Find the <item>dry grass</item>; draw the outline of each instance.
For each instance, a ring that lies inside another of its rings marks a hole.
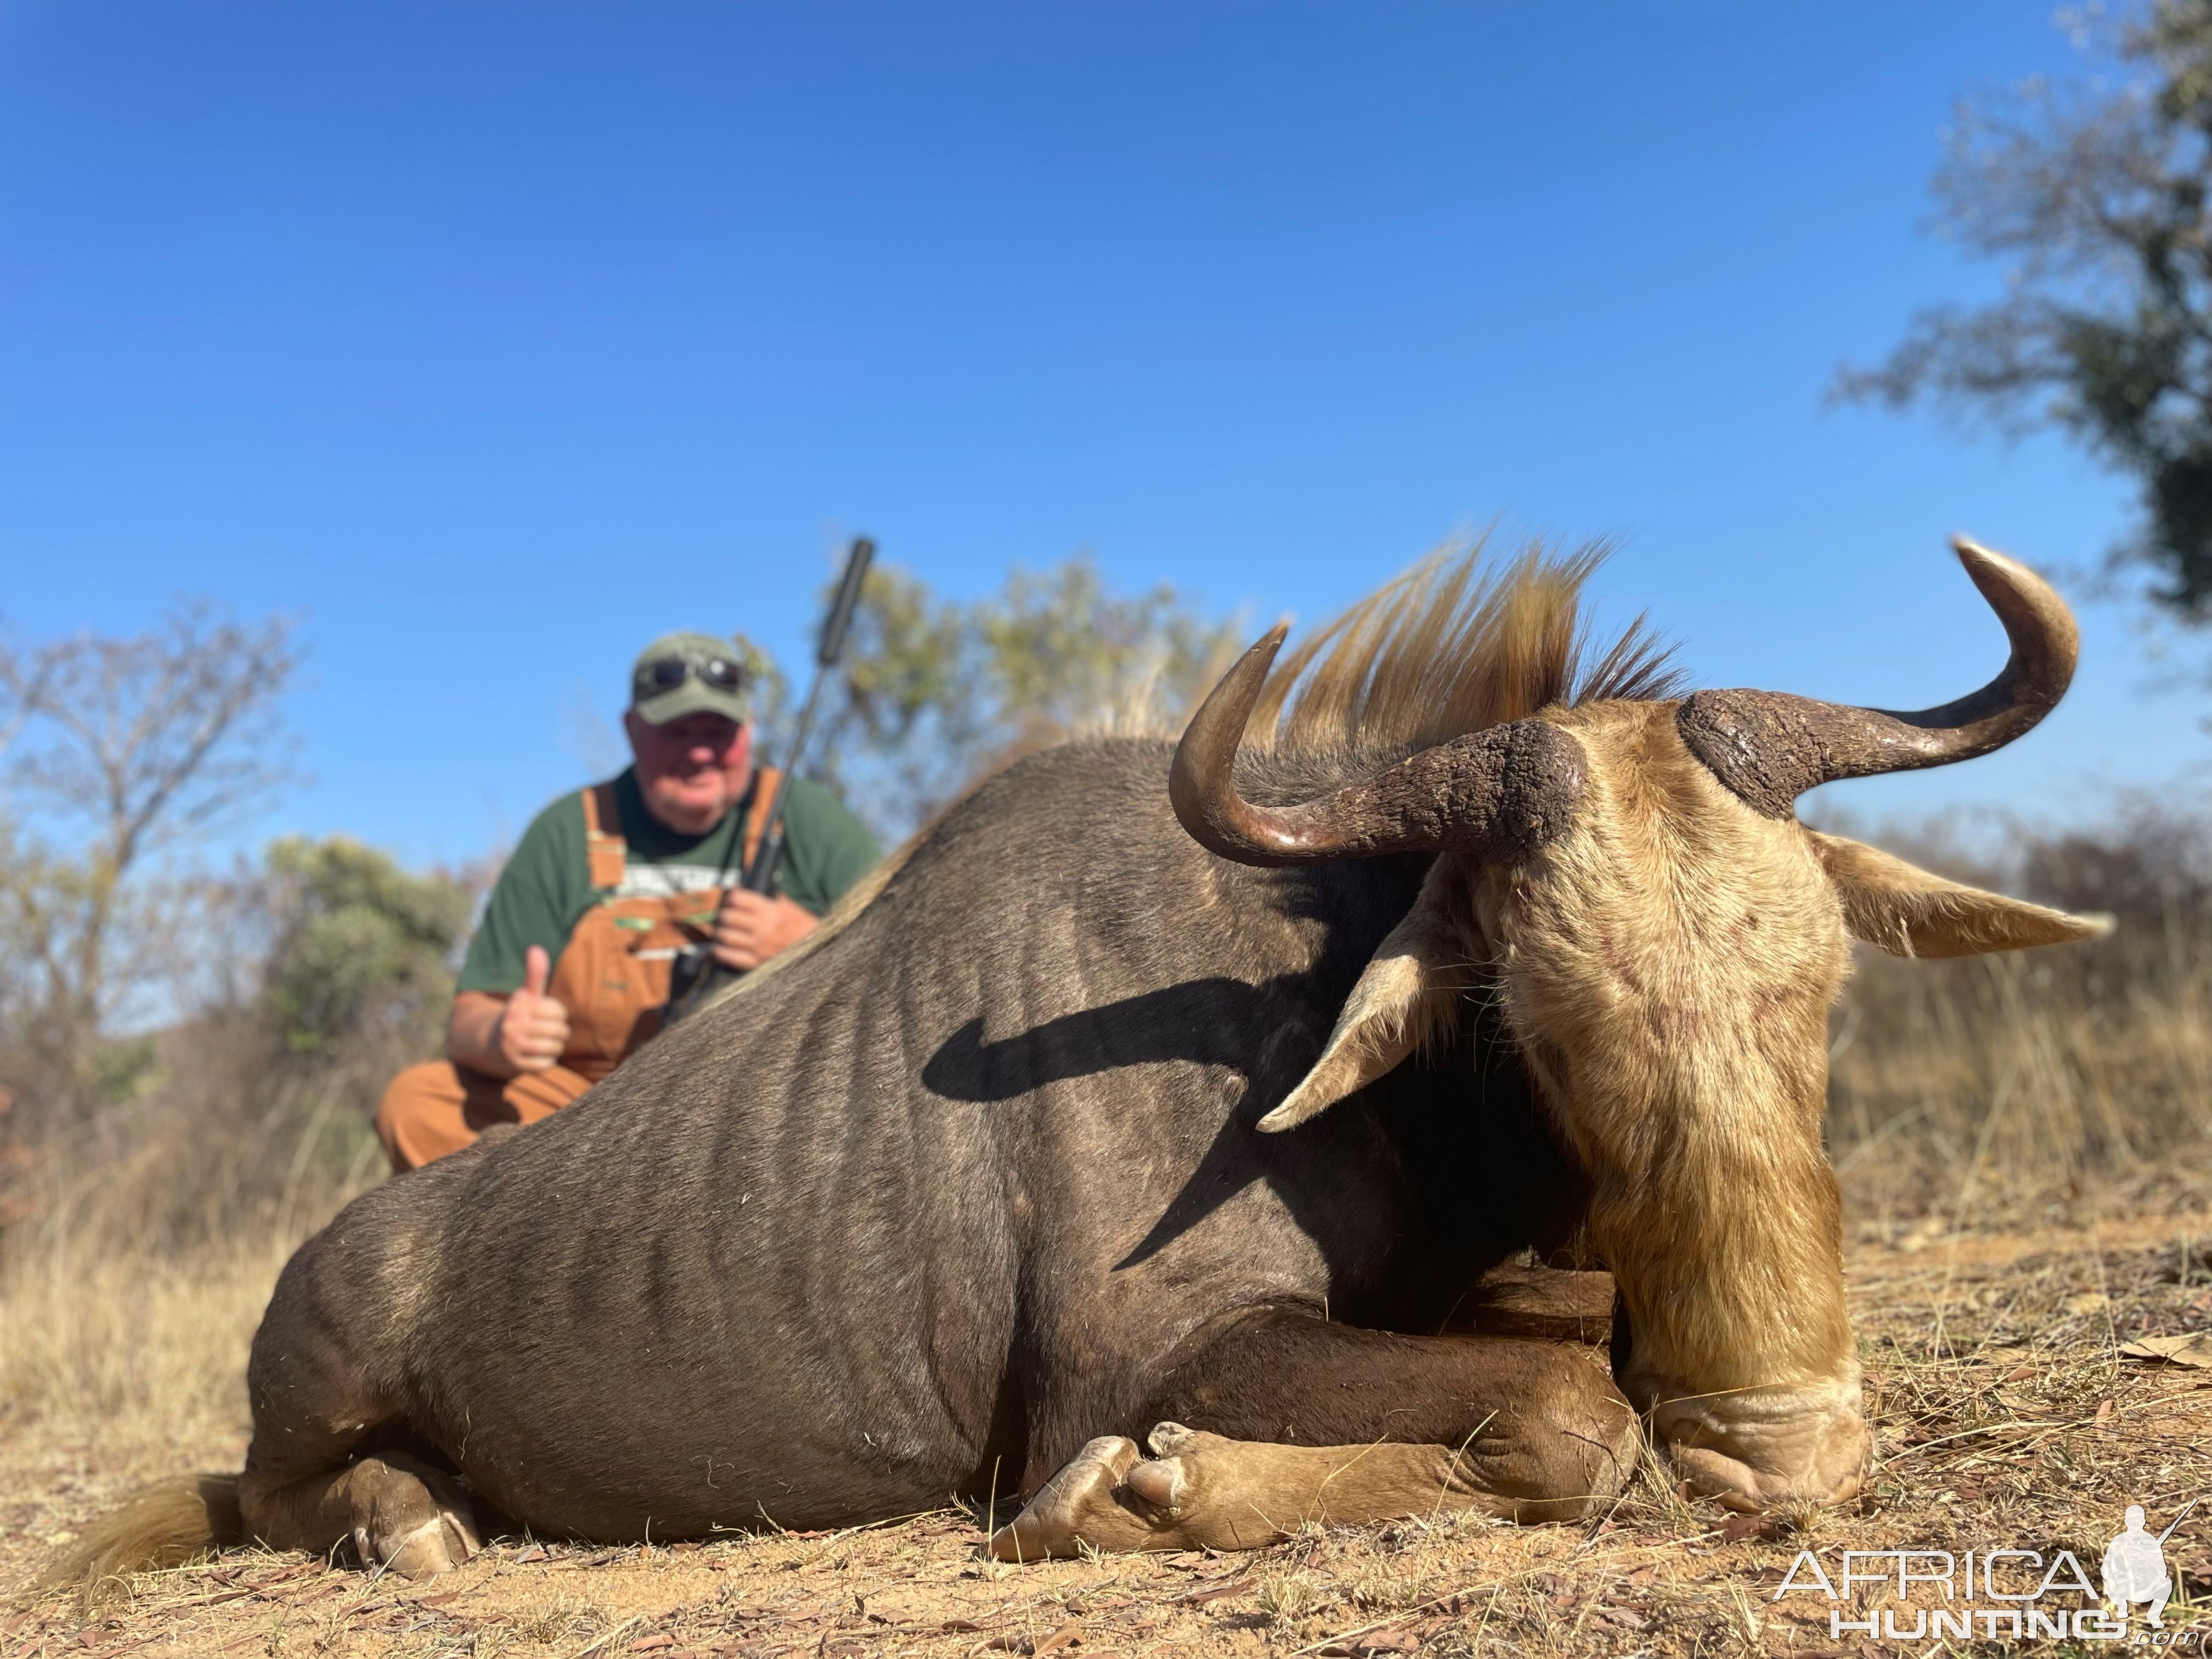
[[[2212,1297],[2204,1249],[2212,1215],[2198,1212],[2056,1235],[1972,1235],[1897,1249],[1863,1243],[1850,1254],[1854,1299],[1875,1389],[1877,1453],[1868,1495],[1844,1510],[1753,1528],[1649,1477],[1608,1518],[1593,1527],[1520,1528],[1453,1515],[1368,1529],[1312,1529],[1279,1547],[1239,1556],[1117,1557],[1015,1568],[981,1559],[980,1519],[954,1510],[874,1528],[617,1550],[505,1540],[457,1575],[418,1588],[259,1552],[137,1580],[129,1605],[88,1620],[65,1601],[21,1608],[0,1641],[7,1655],[231,1651],[307,1659],[320,1655],[683,1656],[1072,1654],[1593,1653],[1678,1655],[1832,1650],[1825,1601],[1773,1595],[1796,1551],[1879,1547],[2071,1547],[2092,1571],[2126,1503],[2145,1503],[2160,1525],[2191,1496],[2212,1490],[2212,1374],[2124,1361],[2116,1350],[2133,1334],[2201,1326]],[[52,1431],[12,1437],[0,1453],[0,1578],[26,1574],[46,1546],[137,1480],[191,1462],[234,1462],[240,1433],[205,1424],[197,1439],[88,1440]],[[2168,1549],[2184,1590],[2166,1612],[2169,1627],[2193,1625],[2212,1589],[2212,1516],[2191,1515]]]
[[[1915,1229],[2081,1224],[2100,1215],[2185,1204],[2212,1167],[2212,933],[2176,926],[2079,949],[1937,963],[1866,962],[1835,1024],[1828,1133],[1849,1213],[1887,1239]]]
[[[2076,910],[2114,915],[2118,931],[2096,945],[1943,962],[1903,962],[1867,951],[1834,1026],[1828,1136],[1851,1214],[1887,1237],[1918,1227],[2074,1225],[2111,1212],[2186,1203],[2212,1165],[2212,832],[2209,814],[2130,803],[2099,834],[2021,835],[1979,854],[1961,852],[1939,825],[1875,837],[1943,874]]]
[[[6,1276],[0,1294],[0,1397],[10,1402],[0,1422],[30,1417],[57,1428],[90,1432],[105,1425],[130,1419],[230,1421],[242,1401],[245,1352],[287,1251],[274,1241],[259,1241],[229,1251],[204,1251],[182,1262],[118,1259],[96,1251],[58,1250]]]
[[[110,1124],[53,1145],[0,1195],[0,1444],[37,1429],[90,1436],[117,1426],[189,1436],[198,1425],[235,1422],[243,1407],[245,1352],[277,1273],[294,1249],[351,1196],[383,1175],[383,1156],[361,1115],[337,1112],[328,1092],[306,1109],[249,1116],[234,1109],[242,1089],[216,1109],[195,1109],[195,1095],[156,1099],[133,1133]],[[201,1097],[223,1094],[201,1070]],[[296,1108],[287,1088],[277,1104]]]

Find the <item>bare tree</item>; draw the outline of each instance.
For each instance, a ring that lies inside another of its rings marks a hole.
[[[0,639],[0,759],[4,759],[38,709],[54,672],[58,648],[52,645],[30,648],[15,647]]]
[[[278,705],[299,665],[293,623],[283,617],[244,625],[198,604],[179,607],[156,629],[131,638],[87,635],[35,647],[0,647],[0,732],[15,741],[4,761],[9,855],[0,875],[0,932],[12,948],[20,1054],[27,1051],[47,1091],[81,1102],[91,1084],[94,1045],[118,1000],[137,980],[125,939],[144,927],[131,913],[154,901],[143,878],[152,860],[219,827],[239,811],[262,801],[289,774]]]
[[[1962,106],[1935,185],[1936,225],[1978,255],[2008,261],[2005,297],[1982,307],[1936,307],[1920,313],[1886,363],[1839,374],[1833,395],[1901,406],[1923,397],[2012,432],[2056,425],[2143,486],[2144,523],[2114,557],[2153,571],[2152,599],[2188,623],[2212,621],[2212,0],[2154,0],[2125,21],[2108,24],[2097,6],[2062,18],[2118,78],[2117,86],[2028,83],[2002,98]]]

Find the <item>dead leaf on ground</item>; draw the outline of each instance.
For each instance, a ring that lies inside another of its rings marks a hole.
[[[1192,1605],[1204,1603],[1243,1593],[1250,1589],[1253,1581],[1248,1575],[1229,1582],[1171,1598],[1172,1603],[1179,1605]]]
[[[1314,1650],[1320,1659],[1370,1659],[1373,1656],[1418,1651],[1422,1639],[1409,1629],[1401,1627],[1340,1639]]]
[[[2212,1369],[2212,1333],[2199,1332],[2177,1335],[2147,1337],[2122,1345],[2118,1352],[2123,1358],[2150,1362],[2163,1362],[2194,1369]]]

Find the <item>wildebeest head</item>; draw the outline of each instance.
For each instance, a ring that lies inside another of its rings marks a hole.
[[[1289,1129],[1383,1074],[1457,1018],[1470,992],[1492,999],[1593,1194],[1587,1229],[1619,1280],[1634,1342],[1622,1379],[1686,1476],[1741,1505],[1843,1497],[1856,1486],[1866,1443],[1855,1350],[1843,1296],[1837,1186],[1821,1147],[1829,1011],[1849,971],[1847,934],[1906,956],[1952,956],[2090,938],[2102,924],[1945,881],[1861,843],[1812,831],[1795,817],[1796,796],[1823,781],[1963,760],[1999,747],[2032,727],[2063,695],[2077,654],[2074,622],[2056,593],[2025,566],[1961,540],[1958,556],[2007,629],[2013,651],[2003,672],[1979,691],[1936,710],[1896,714],[1747,690],[1556,704],[1432,746],[1299,805],[1255,805],[1232,781],[1232,763],[1284,635],[1280,628],[1257,643],[1218,686],[1184,733],[1170,779],[1176,815],[1201,845],[1240,863],[1285,865],[1420,851],[1437,853],[1417,903],[1376,952],[1311,1072],[1259,1127]]]

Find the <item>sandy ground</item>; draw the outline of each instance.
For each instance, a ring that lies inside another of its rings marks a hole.
[[[135,1581],[126,1599],[88,1613],[66,1598],[30,1598],[23,1589],[52,1547],[140,1480],[192,1468],[235,1468],[243,1431],[221,1423],[131,1438],[21,1427],[0,1445],[0,1584],[15,1594],[0,1617],[0,1659],[175,1653],[270,1656],[559,1656],[561,1659],[744,1656],[1206,1655],[1905,1653],[2095,1650],[2052,1640],[1901,1639],[1831,1632],[1832,1604],[1816,1590],[1775,1597],[1799,1550],[1810,1549],[1832,1577],[1844,1549],[2072,1549],[2092,1577],[2128,1503],[2145,1504],[2154,1531],[2201,1494],[2166,1548],[2178,1587],[2166,1626],[2212,1638],[2212,1370],[2125,1357],[2129,1342],[2212,1327],[2212,1214],[2164,1214],[2064,1234],[1949,1237],[1929,1230],[1851,1250],[1850,1278],[1875,1403],[1877,1459],[1865,1496],[1840,1510],[1761,1524],[1683,1498],[1653,1473],[1604,1519],[1585,1526],[1521,1528],[1449,1514],[1361,1529],[1314,1529],[1278,1547],[1238,1555],[1180,1553],[1010,1567],[981,1557],[981,1518],[953,1510],[854,1531],[610,1550],[502,1538],[459,1573],[416,1586],[303,1558],[249,1551]],[[1917,1609],[1945,1607],[1938,1587],[1917,1584],[1902,1602],[1892,1584],[1861,1587],[1841,1618],[1889,1617],[1909,1633]],[[2075,1608],[2086,1598],[2054,1590],[2039,1607]]]

